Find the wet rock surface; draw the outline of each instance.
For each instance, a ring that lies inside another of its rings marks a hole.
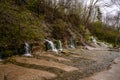
[[[4,79],[11,80],[86,80],[86,78],[91,76],[99,72],[107,70],[111,68],[111,65],[115,63],[114,60],[118,57],[120,57],[120,53],[118,52],[103,50],[105,51],[99,50],[87,50],[76,49],[72,50],[67,50],[63,51],[67,54],[62,53],[58,54],[55,54],[51,52],[39,52],[39,51],[35,53],[34,54],[32,57],[26,57],[20,56],[10,58],[13,60],[7,60],[7,62],[6,64],[0,63],[0,80],[6,80]],[[88,80],[90,80],[89,78]]]

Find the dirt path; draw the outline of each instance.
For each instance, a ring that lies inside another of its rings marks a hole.
[[[22,57],[24,56],[11,57],[13,58],[7,61],[10,63],[2,64],[1,62],[0,67],[0,80],[81,80],[91,76],[98,72],[102,71],[107,70],[109,69],[111,64],[113,64],[113,60],[118,57],[120,56],[120,53],[116,52],[106,51],[95,51],[75,49],[76,50],[65,50],[66,53],[62,54],[62,53],[58,55],[54,53],[50,52],[36,52],[33,57]]]

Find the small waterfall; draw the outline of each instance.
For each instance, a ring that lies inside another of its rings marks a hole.
[[[50,50],[54,52],[58,53],[58,51],[54,45],[54,43],[53,42],[49,40],[44,40],[47,42],[47,46],[46,46],[48,50]]]
[[[109,46],[107,45],[103,42],[101,42],[101,47],[107,48]]]
[[[63,50],[62,43],[59,39],[58,43],[59,41],[59,49],[57,50],[62,51]]]
[[[0,55],[0,61],[3,61],[1,54]]]
[[[97,44],[97,41],[93,36],[91,37],[92,41],[96,46],[96,47],[100,46]]]
[[[70,48],[74,49],[75,48],[75,44],[73,38],[71,38],[70,41]]]
[[[26,41],[24,44],[25,53],[24,56],[33,56],[31,54],[31,50],[30,46]]]
[[[93,42],[93,43],[97,43],[96,39],[92,36],[91,38]]]

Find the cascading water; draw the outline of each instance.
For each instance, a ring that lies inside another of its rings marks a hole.
[[[1,55],[0,53],[0,61],[3,61]]]
[[[96,46],[98,47],[99,45],[98,46],[97,41],[93,36],[91,37],[92,41],[95,45]]]
[[[24,56],[33,56],[31,54],[31,50],[30,45],[26,42],[24,43],[25,47],[24,45],[25,52]]]
[[[58,43],[59,41],[59,49],[57,50],[62,51],[63,50],[62,43],[59,39]]]
[[[107,48],[109,46],[107,45],[106,45],[103,41],[101,44],[102,47]]]
[[[53,42],[49,40],[44,40],[48,43],[49,47],[48,49],[54,52],[58,53],[58,51],[54,45],[54,43]]]
[[[70,48],[73,48],[74,50],[75,46],[74,41],[72,37],[70,40]]]

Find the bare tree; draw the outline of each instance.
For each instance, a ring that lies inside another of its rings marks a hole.
[[[114,15],[110,16],[112,15],[108,15],[106,18],[106,21],[105,21],[107,25],[111,26],[112,28],[116,30],[118,34],[120,34],[120,12],[118,11],[116,15],[112,16]],[[119,36],[120,35],[116,35],[115,40],[115,46],[118,44]]]
[[[87,16],[85,22],[86,23],[88,23],[90,20],[90,18],[93,12],[94,12],[94,7],[95,9],[96,5],[99,1],[100,0],[90,0],[90,3],[87,10]]]
[[[112,0],[110,1],[114,4],[120,9],[120,0]]]

